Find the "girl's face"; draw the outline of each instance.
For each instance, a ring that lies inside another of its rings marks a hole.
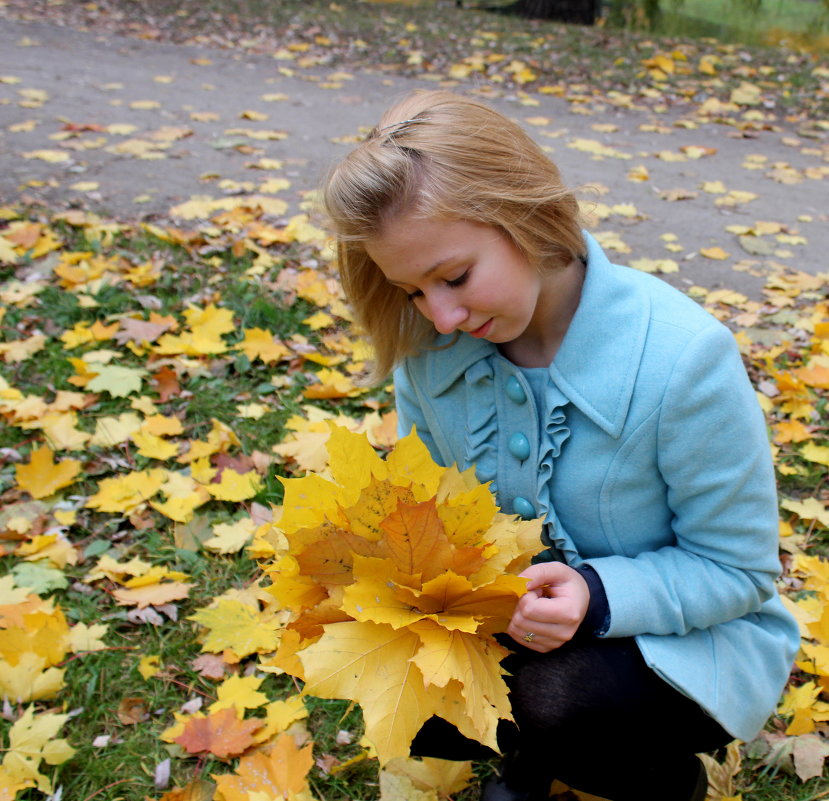
[[[544,325],[546,282],[542,273],[533,267],[507,236],[497,228],[479,223],[459,220],[424,219],[401,214],[389,221],[379,234],[366,242],[366,251],[390,282],[405,291],[420,313],[433,323],[438,332],[446,334],[459,330],[495,343],[505,343],[532,336]]]

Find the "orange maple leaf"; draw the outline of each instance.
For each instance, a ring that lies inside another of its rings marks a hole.
[[[217,798],[223,801],[245,801],[252,792],[262,793],[273,799],[289,798],[305,789],[307,785],[307,776],[313,764],[312,748],[313,743],[299,749],[294,739],[290,734],[283,733],[276,739],[274,747],[266,754],[261,751],[242,757],[236,771],[236,775],[213,776],[217,784]]]
[[[420,504],[408,505],[399,501],[397,511],[389,516],[380,524],[385,533],[392,559],[399,570],[410,575],[422,574],[424,581],[445,571],[445,564],[451,559],[452,549],[444,531],[443,523],[437,513],[435,498],[432,498]]]
[[[228,707],[203,718],[195,716],[186,721],[183,732],[174,740],[191,754],[208,752],[220,758],[224,758],[241,755],[254,743],[253,735],[264,723],[259,719],[241,720],[234,707]]]

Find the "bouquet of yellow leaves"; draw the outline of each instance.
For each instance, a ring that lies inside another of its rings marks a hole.
[[[270,665],[303,679],[305,695],[353,700],[362,706],[366,735],[382,763],[408,754],[413,736],[433,714],[453,723],[464,735],[497,749],[495,733],[498,719],[512,719],[500,661],[508,652],[492,636],[505,629],[527,581],[517,575],[540,549],[540,521],[522,521],[499,512],[488,486],[479,484],[471,472],[437,466],[415,432],[400,440],[384,462],[363,436],[335,427],[328,442],[329,473],[285,480],[284,512],[277,525],[285,537],[272,563],[264,567],[273,584],[266,589],[288,617],[281,630],[279,647]]]

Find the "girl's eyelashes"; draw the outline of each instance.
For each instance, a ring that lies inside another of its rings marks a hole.
[[[468,279],[470,270],[468,269],[456,278],[449,280],[445,280],[446,285],[452,288],[462,286]],[[410,293],[407,293],[407,300],[412,301],[423,296],[423,292],[420,290],[416,290]]]
[[[446,281],[447,286],[453,287],[457,287],[463,285],[467,280],[469,276],[469,271],[468,269],[461,274],[461,275],[454,279]]]

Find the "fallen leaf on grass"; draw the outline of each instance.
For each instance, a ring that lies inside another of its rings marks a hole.
[[[128,697],[122,699],[119,704],[116,714],[121,723],[125,725],[134,725],[147,719],[149,715],[147,705],[144,699],[137,697]]]
[[[267,754],[259,751],[249,756],[242,756],[234,775],[212,776],[217,782],[217,798],[221,801],[246,801],[254,792],[268,798],[290,798],[300,793],[307,788],[307,776],[313,765],[312,743],[298,749],[293,737],[288,734],[282,734],[277,739],[274,745]]]
[[[38,499],[51,495],[59,489],[71,485],[80,473],[82,464],[79,460],[67,459],[56,463],[53,459],[53,452],[47,445],[33,450],[28,464],[17,465],[15,468],[18,485],[31,494],[33,498]]]
[[[253,734],[261,727],[263,722],[257,719],[245,720],[240,719],[235,708],[226,708],[207,716],[199,715],[188,719],[184,725],[184,731],[173,740],[192,754],[209,752],[221,759],[242,754],[254,743]]]
[[[195,779],[181,788],[176,788],[165,793],[158,801],[213,801],[216,789],[214,783],[201,779]]]
[[[255,709],[268,703],[268,697],[258,690],[264,679],[253,676],[231,676],[216,688],[217,700],[208,708],[211,713],[227,708],[234,708],[240,715],[244,715],[246,709]]]
[[[181,600],[188,597],[190,589],[195,585],[173,581],[132,588],[119,588],[113,591],[113,596],[119,604],[128,606],[135,605],[139,609],[143,609],[149,606],[156,606],[163,605],[175,600]]]
[[[51,780],[39,772],[42,761],[52,765],[61,764],[73,756],[75,751],[65,739],[54,739],[56,734],[68,719],[68,714],[43,713],[35,716],[34,707],[30,706],[12,726],[8,734],[9,743],[3,758],[2,767],[12,782],[24,783],[33,782],[41,792],[52,793]]]
[[[208,632],[202,647],[203,651],[220,652],[230,649],[239,659],[257,652],[270,652],[276,648],[278,639],[276,633],[263,627],[258,611],[249,606],[238,601],[223,599],[217,602],[215,606],[203,609],[188,617],[206,627]]]

